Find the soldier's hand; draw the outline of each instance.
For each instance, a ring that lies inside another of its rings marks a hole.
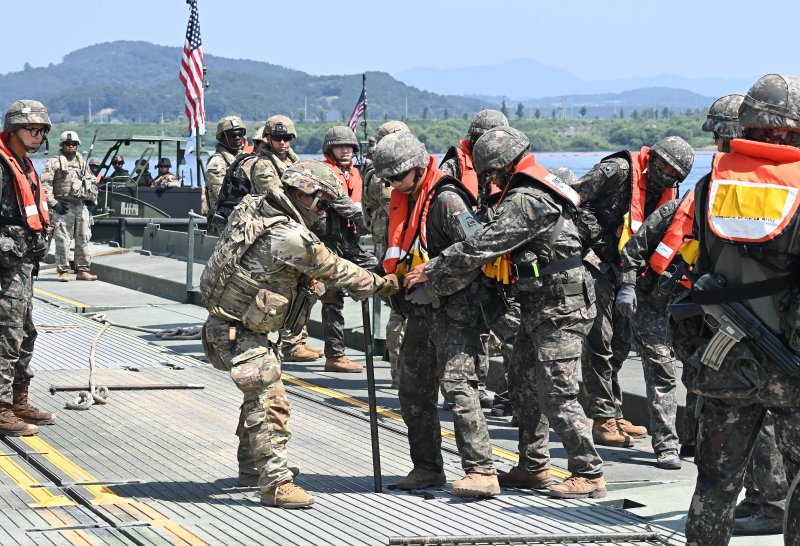
[[[382,297],[389,297],[397,293],[400,289],[399,282],[397,275],[393,274],[388,274],[382,277],[383,283],[379,289],[376,294]]]
[[[622,284],[615,301],[615,306],[618,312],[624,316],[631,317],[635,314],[637,307],[637,298],[634,284]]]
[[[404,286],[407,290],[417,284],[427,282],[429,279],[425,272],[425,264],[420,264],[414,268],[409,272],[405,278]]]
[[[60,202],[56,202],[56,204],[52,207],[54,212],[55,212],[62,215],[67,213],[68,211],[66,204]]]

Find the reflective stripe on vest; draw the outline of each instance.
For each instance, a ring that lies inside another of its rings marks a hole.
[[[560,178],[552,173],[536,162],[534,154],[532,152],[521,159],[517,165],[514,174],[524,174],[532,178],[568,201],[577,207],[581,200],[579,195],[576,191]]]
[[[800,204],[800,148],[736,139],[731,142],[732,152],[715,154],[710,179],[706,213],[709,227],[716,236],[731,241],[754,243],[766,242],[781,234],[795,215]]]
[[[631,167],[631,201],[629,209],[630,217],[630,228],[632,233],[636,232],[642,224],[645,219],[645,208],[647,192],[647,183],[645,171],[649,160],[649,147],[641,147],[640,153],[633,152],[629,152],[631,159],[630,163]],[[677,188],[667,188],[662,193],[656,206],[658,208],[677,197]]]
[[[689,264],[693,264],[697,255],[697,243],[692,236],[692,228],[695,202],[693,191],[689,191],[684,197],[677,209],[669,226],[657,248],[650,258],[650,268],[659,275],[663,273],[672,262],[680,251],[684,259]]]
[[[8,146],[9,132],[1,132],[0,137],[0,159],[8,165],[13,177],[15,191],[20,210],[27,226],[34,231],[40,231],[47,230],[50,224],[49,214],[46,199],[42,198],[43,190],[33,165],[27,154],[23,159],[28,167],[30,182],[22,167]]]

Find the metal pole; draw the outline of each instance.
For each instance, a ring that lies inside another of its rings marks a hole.
[[[375,385],[372,335],[370,324],[370,315],[369,298],[362,300],[362,316],[364,333],[365,351],[364,349],[367,372],[368,394],[373,466],[374,488],[376,493],[382,493],[382,484],[379,441],[377,415],[377,407]]]
[[[571,534],[490,535],[416,536],[393,536],[388,538],[388,545],[432,545],[455,544],[490,544],[494,543],[503,544],[535,542],[547,544],[558,543],[597,542],[613,542],[654,541],[664,543],[664,537],[656,532],[642,532],[640,533]]]
[[[204,384],[145,384],[131,384],[109,385],[104,387],[109,391],[126,391],[149,390],[195,390],[204,389]],[[51,385],[49,392],[53,395],[59,392],[66,392],[83,391],[88,388],[84,385],[78,385],[74,386],[66,385]]]
[[[362,72],[362,92],[364,96],[363,129],[364,127],[364,140],[366,146],[368,142],[368,137],[367,104],[366,81],[366,74]],[[361,153],[360,163],[363,165],[365,160],[365,149],[360,147]]]
[[[185,303],[191,303],[191,295],[194,287],[193,280],[193,272],[194,250],[195,236],[196,218],[198,215],[192,209],[188,212],[189,218],[187,229],[187,254],[186,277],[186,294]]]

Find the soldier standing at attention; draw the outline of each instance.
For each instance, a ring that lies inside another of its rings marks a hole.
[[[359,150],[359,143],[353,131],[348,126],[334,126],[326,132],[323,143],[324,162],[335,174],[341,185],[341,196],[333,201],[324,221],[316,224],[314,230],[326,246],[343,258],[371,271],[378,265],[377,258],[362,249],[359,243],[359,227],[362,223],[363,217],[361,202],[363,183],[359,172],[353,165],[353,159]],[[356,373],[362,371],[362,366],[345,356],[343,307],[345,293],[340,289],[330,288],[322,298],[322,314],[323,336],[325,343],[325,372],[335,372]]]
[[[5,114],[3,131],[0,135],[0,428],[0,435],[13,436],[26,436],[38,433],[37,424],[53,424],[57,418],[53,413],[41,411],[28,403],[28,391],[33,375],[30,365],[37,333],[32,318],[32,278],[38,271],[39,262],[47,253],[50,221],[47,202],[43,197],[39,180],[28,154],[38,150],[51,127],[47,110],[42,103],[32,100],[17,100],[12,103]]]
[[[281,179],[285,191],[272,187],[262,196],[247,195],[233,212],[201,278],[200,289],[209,315],[202,332],[204,351],[215,368],[227,371],[244,396],[237,433],[240,439],[238,455],[241,479],[257,475],[262,505],[301,509],[314,503],[314,498],[294,483],[288,466],[287,443],[291,435],[289,424],[290,408],[281,379],[281,361],[276,344],[267,336],[283,328],[298,333],[304,325],[308,310],[319,295],[319,283],[348,289],[353,298],[365,298],[375,293],[388,296],[397,291],[397,279],[392,275],[382,278],[338,257],[323,245],[307,227],[323,217],[330,203],[339,193],[339,181],[328,167],[316,161],[301,161],[287,168]]]
[[[217,125],[216,133],[217,145],[214,152],[209,158],[206,165],[204,198],[205,204],[204,215],[211,217],[216,210],[220,189],[227,170],[242,149],[246,132],[246,128],[239,116],[227,116],[220,119]]]
[[[93,281],[98,278],[89,272],[92,257],[87,246],[91,238],[91,217],[87,205],[96,204],[98,193],[95,176],[89,169],[77,148],[80,143],[77,133],[73,131],[66,131],[61,134],[59,155],[47,161],[42,171],[41,180],[47,199],[49,207],[53,212],[52,222],[55,242],[55,255],[59,282],[69,282],[69,255],[71,243],[74,239],[74,258],[76,274],[76,280]]]
[[[445,480],[441,450],[441,431],[437,409],[437,391],[441,389],[446,404],[452,407],[454,430],[465,477],[452,483],[452,493],[457,496],[492,497],[500,492],[486,422],[478,399],[476,370],[481,316],[477,295],[482,285],[473,278],[465,281],[447,297],[435,302],[423,285],[394,303],[407,318],[406,337],[400,351],[399,397],[403,419],[407,426],[413,470],[397,484],[398,489],[407,490],[443,485]],[[385,271],[401,276],[451,245],[466,238],[462,222],[477,222],[472,210],[476,202],[460,182],[437,169],[435,158],[428,154],[423,144],[409,132],[395,132],[381,139],[377,146],[374,160],[375,174],[390,182],[393,188],[389,213],[388,246],[383,263]]]
[[[600,498],[606,495],[602,463],[593,443],[589,423],[578,401],[578,369],[584,340],[594,317],[594,295],[592,278],[582,264],[582,241],[573,220],[580,198],[568,185],[537,163],[524,133],[509,127],[498,127],[485,133],[476,143],[473,152],[477,173],[505,189],[495,219],[468,238],[443,250],[426,264],[420,265],[405,278],[406,289],[425,281],[436,294],[448,294],[455,279],[477,274],[486,263],[510,273],[512,262],[517,272],[515,299],[520,304],[522,321],[515,343],[510,372],[514,409],[519,419],[519,465],[500,477],[500,484],[508,487],[547,488],[548,495],[561,498]],[[567,452],[571,477],[557,485],[552,485],[548,447],[549,425],[558,434]]]

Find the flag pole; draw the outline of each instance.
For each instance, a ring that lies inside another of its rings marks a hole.
[[[195,128],[195,135],[196,139],[195,148],[195,155],[197,171],[197,187],[202,189],[202,178],[203,174],[201,153],[202,140],[199,125],[197,122]],[[205,77],[207,69],[204,63],[202,70],[201,89],[202,97],[201,99],[204,103]]]
[[[364,147],[360,147],[361,155],[360,161],[363,165],[365,158],[365,148],[368,144],[368,132],[367,109],[366,79],[366,73],[362,73],[362,93],[364,97],[363,117],[364,139],[365,144]]]

